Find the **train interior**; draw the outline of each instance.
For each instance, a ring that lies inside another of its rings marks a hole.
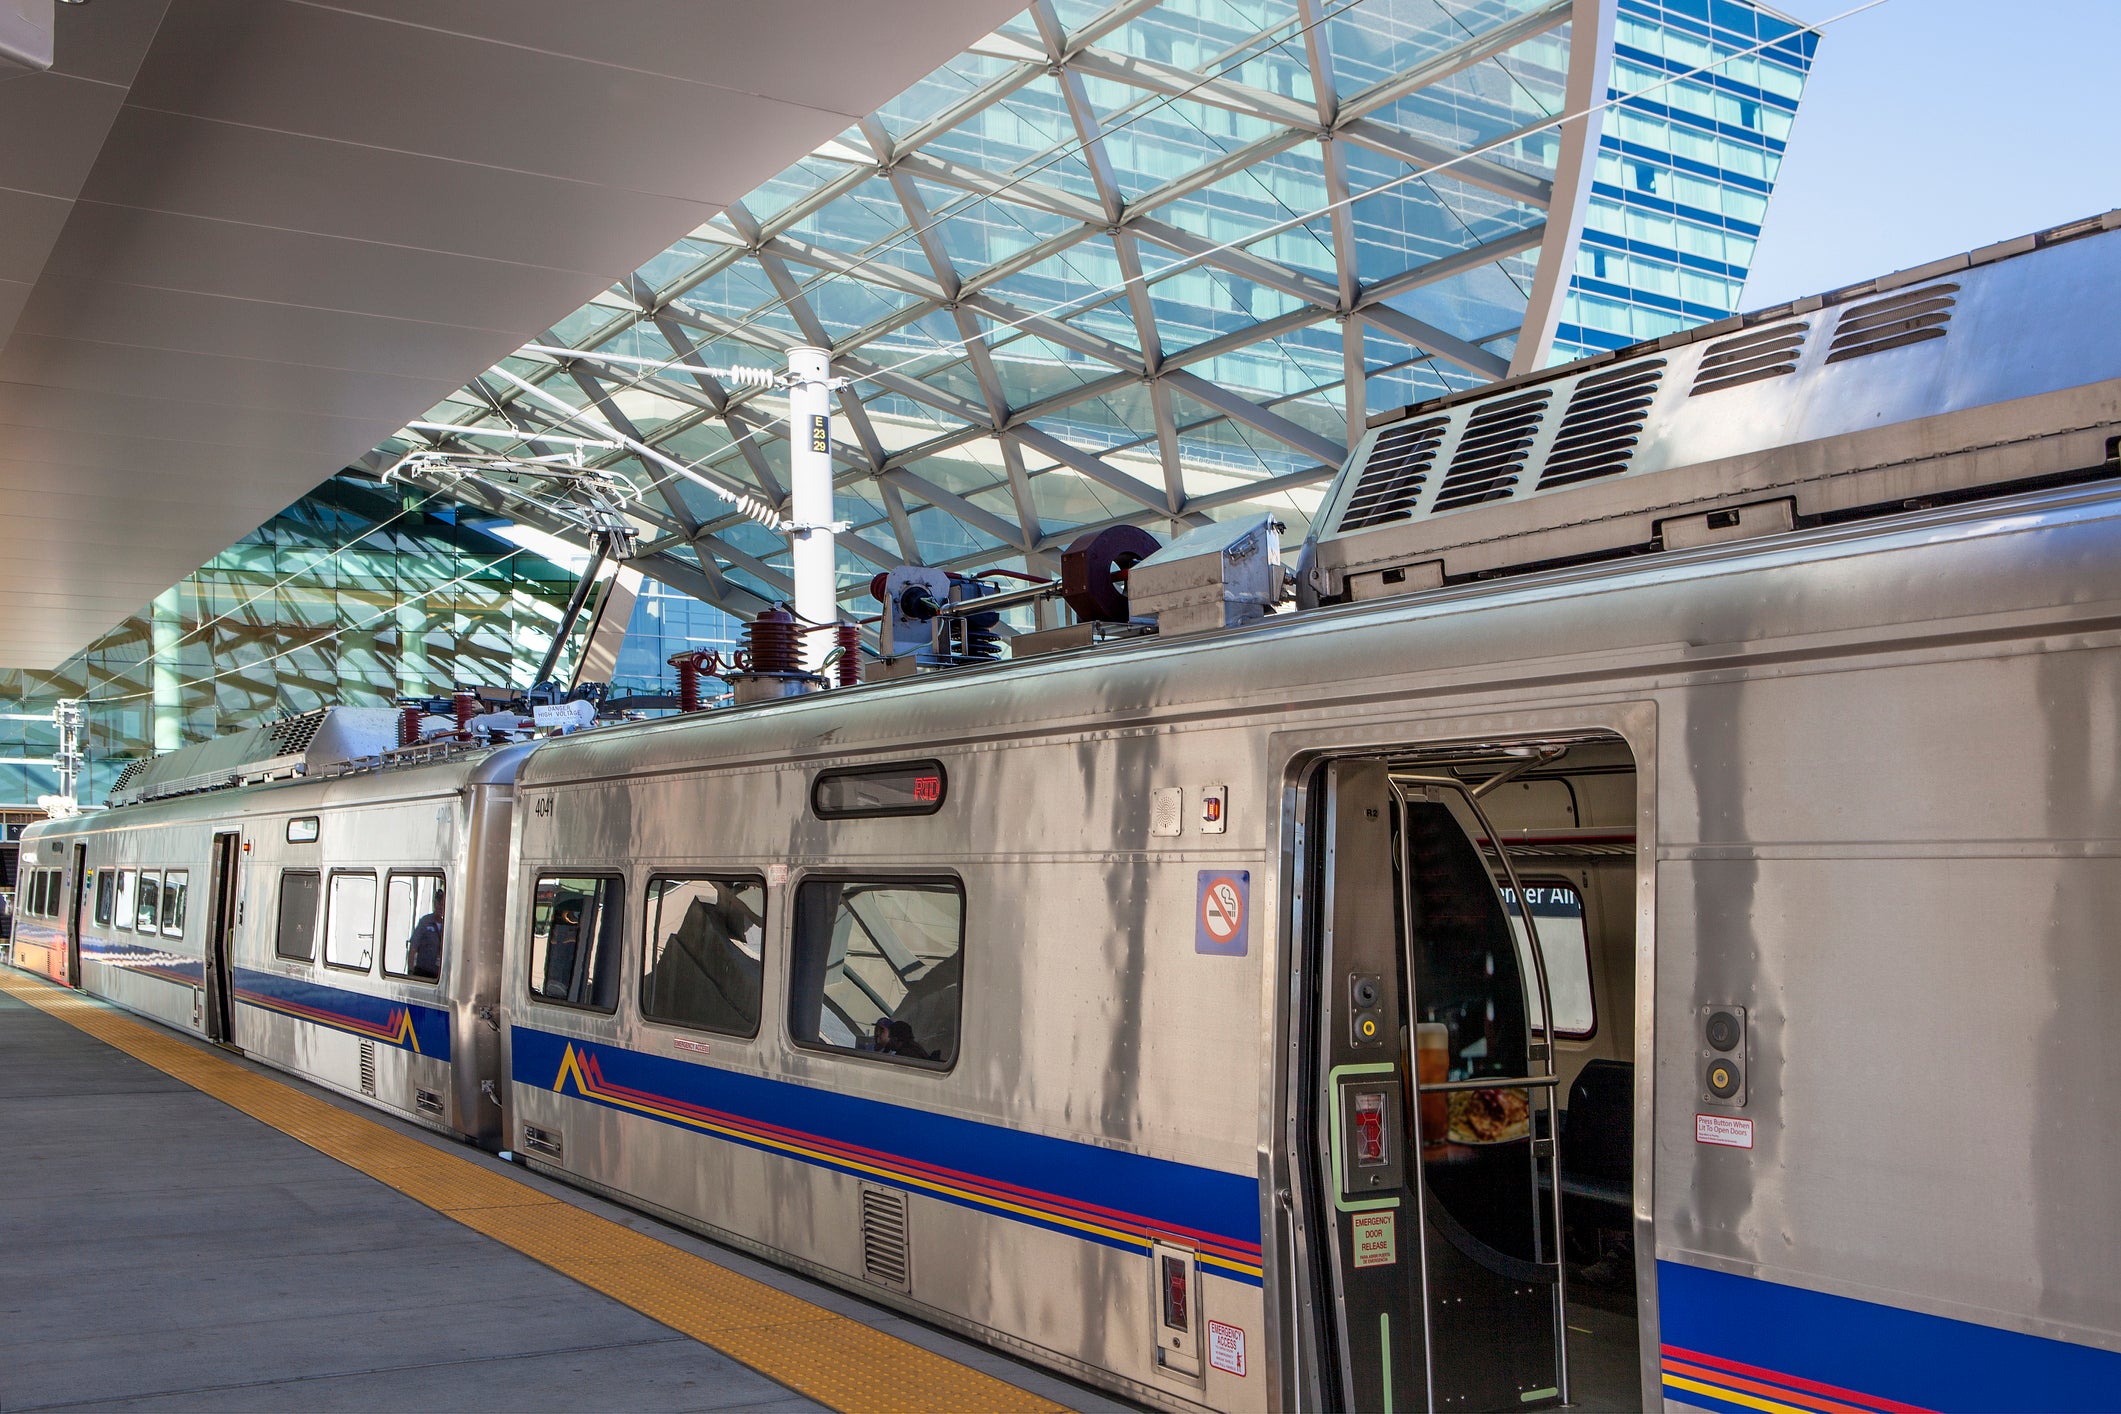
[[[1349,875],[1324,906],[1344,941],[1355,934],[1368,907],[1382,951],[1335,941],[1320,1002],[1325,1026],[1367,1028],[1363,976],[1385,993],[1373,1013],[1398,1045],[1342,1052],[1326,1087],[1351,1146],[1330,1176],[1352,1195],[1366,1103],[1400,1110],[1398,1157],[1384,1169],[1405,1195],[1394,1240],[1423,1259],[1392,1305],[1419,1306],[1420,1347],[1401,1353],[1400,1378],[1428,1378],[1433,1406],[1639,1409],[1643,1401],[1633,1213],[1637,1035],[1637,771],[1627,744],[1608,734],[1525,743],[1433,747],[1331,767],[1326,805],[1338,834],[1321,867]],[[1352,1305],[1366,1259],[1359,1232],[1375,1213],[1357,1214],[1339,1280]],[[1368,1359],[1343,1340],[1341,1360],[1353,1367]],[[1343,1386],[1351,1405],[1365,1402],[1360,1381]],[[1398,1086],[1354,1082],[1395,1073]],[[1390,876],[1389,892],[1358,875]]]
[[[1514,941],[1524,950],[1528,935],[1509,874],[1514,871],[1539,940],[1553,1012],[1557,1104],[1554,1110],[1562,1204],[1561,1249],[1566,1267],[1565,1318],[1572,1404],[1592,1411],[1641,1408],[1639,1331],[1633,1222],[1636,1031],[1636,771],[1626,744],[1611,738],[1549,744],[1519,775],[1504,777],[1526,757],[1453,762],[1447,770],[1476,791],[1494,781],[1477,802],[1508,855],[1508,870],[1472,812],[1460,810],[1460,820],[1479,844],[1510,912]],[[1531,1027],[1539,1026],[1538,1002],[1528,999]],[[1548,1113],[1534,1109],[1536,1126],[1545,1133]]]

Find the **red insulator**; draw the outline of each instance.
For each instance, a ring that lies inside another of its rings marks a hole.
[[[424,713],[422,708],[415,706],[407,706],[401,712],[398,734],[398,745],[403,747],[414,745],[420,740],[421,730]]]
[[[459,735],[468,737],[470,721],[479,714],[479,700],[475,692],[468,689],[458,689],[454,694],[452,702],[456,730]]]
[[[748,627],[747,642],[751,671],[759,673],[797,673],[802,671],[801,633],[795,615],[786,609],[774,608],[761,612]]]
[[[679,711],[686,713],[699,712],[706,708],[701,686],[702,679],[716,662],[716,655],[710,650],[687,650],[672,655],[665,661],[678,672]]]
[[[842,620],[834,626],[838,655],[836,665],[837,685],[841,687],[859,686],[861,666],[861,630],[858,623]]]

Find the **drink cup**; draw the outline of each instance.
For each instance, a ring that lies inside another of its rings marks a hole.
[[[1450,1056],[1449,1029],[1443,1022],[1418,1023],[1416,1041],[1416,1078],[1420,1085],[1440,1083],[1448,1079]],[[1423,1146],[1431,1146],[1445,1142],[1448,1126],[1448,1095],[1444,1093],[1422,1093],[1419,1098],[1420,1133]]]

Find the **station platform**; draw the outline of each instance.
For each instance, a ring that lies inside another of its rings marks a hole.
[[[2,966],[0,970],[0,1408],[8,1409],[461,1408],[798,1411],[1121,1411],[1133,1406],[442,1138]]]

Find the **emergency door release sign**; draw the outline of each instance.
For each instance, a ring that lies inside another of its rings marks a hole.
[[[1203,870],[1198,875],[1196,914],[1196,953],[1229,956],[1245,956],[1248,949],[1249,913],[1249,871]]]

